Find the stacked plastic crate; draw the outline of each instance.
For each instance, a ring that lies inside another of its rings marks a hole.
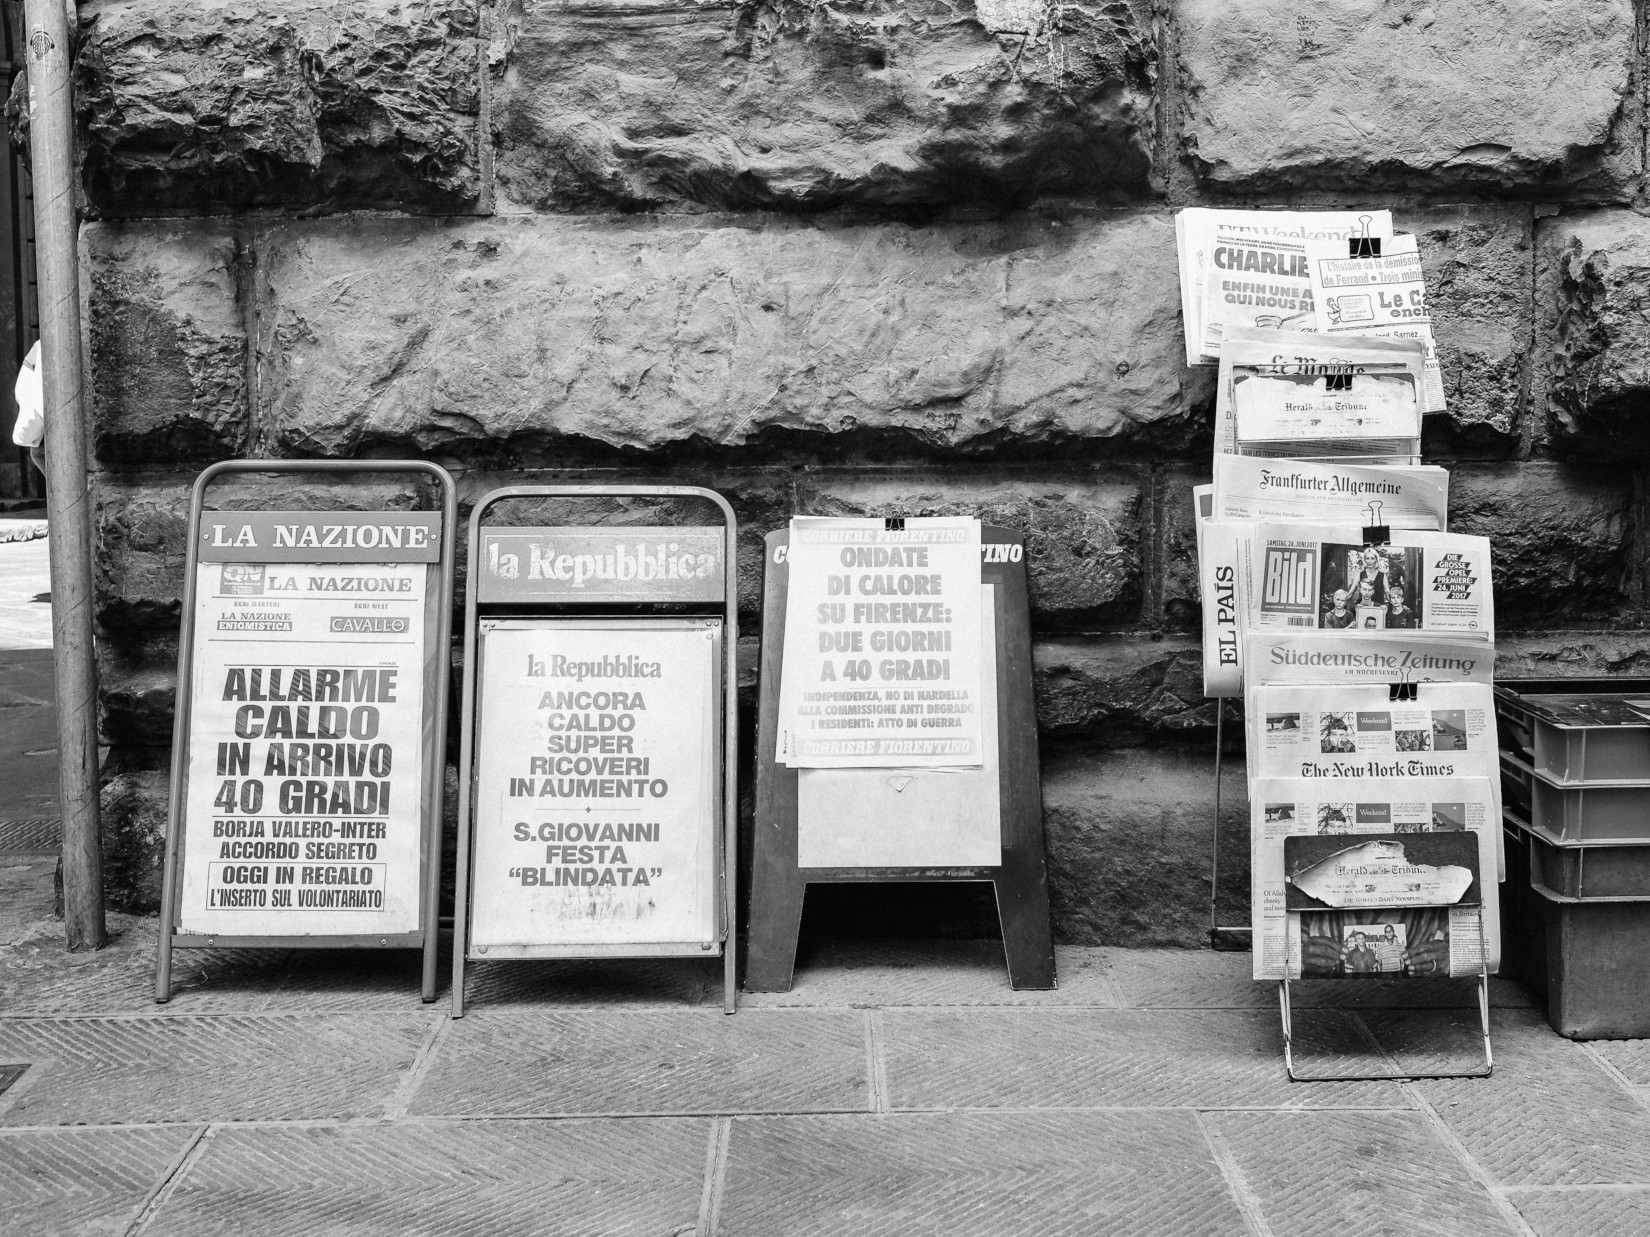
[[[1508,872],[1506,930],[1509,967],[1546,998],[1549,1022],[1558,1033],[1573,1038],[1629,1038],[1650,1035],[1650,732],[1650,681],[1527,681],[1499,686],[1496,692],[1505,811]]]

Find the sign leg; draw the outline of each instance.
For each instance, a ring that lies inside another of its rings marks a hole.
[[[782,992],[791,989],[806,885],[795,868],[788,872],[759,872],[753,884],[745,989],[752,992]]]
[[[1017,872],[1005,865],[1004,876],[994,882],[1011,988],[1015,990],[1051,990],[1057,987],[1054,953],[1052,943],[1046,880],[1039,863],[1037,872]]]

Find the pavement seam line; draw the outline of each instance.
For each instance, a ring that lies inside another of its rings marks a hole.
[[[171,1197],[181,1180],[204,1153],[210,1136],[215,1132],[216,1126],[210,1123],[199,1128],[194,1137],[172,1162],[163,1178],[146,1198],[137,1216],[125,1231],[125,1237],[135,1237],[143,1231],[159,1210]]]
[[[1223,1136],[1210,1125],[1203,1110],[1193,1110],[1193,1116],[1213,1160],[1252,1237],[1276,1237],[1265,1217],[1263,1204],[1257,1194],[1253,1191]]]
[[[1109,959],[1103,953],[1099,960],[1101,968],[1101,986],[1105,994],[1113,1003],[1112,1007],[1119,1009],[1127,1009],[1138,1008],[1129,1002],[1112,973]]]
[[[1650,1101],[1643,1088],[1631,1082],[1619,1068],[1603,1056],[1592,1041],[1582,1041],[1579,1045],[1585,1054],[1630,1097],[1641,1109],[1650,1110]]]
[[[886,1113],[890,1111],[884,1044],[885,1030],[880,1007],[865,1011],[864,1019],[867,1059],[868,1106],[871,1112]]]
[[[717,1117],[711,1122],[707,1140],[705,1175],[695,1230],[696,1237],[713,1237],[719,1225],[721,1203],[731,1137],[732,1117]]]
[[[1538,1237],[1509,1198],[1506,1191],[1478,1162],[1425,1096],[1414,1084],[1404,1084],[1414,1090],[1419,1110],[1435,1132],[1487,1194],[1512,1230],[1521,1237]]]
[[[403,1117],[432,1066],[439,1049],[454,1021],[445,1011],[434,1018],[404,1077],[400,1082],[385,1105],[381,1121],[392,1122]]]

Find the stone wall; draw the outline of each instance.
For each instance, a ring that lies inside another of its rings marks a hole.
[[[1184,204],[1389,206],[1421,242],[1451,407],[1426,423],[1428,457],[1452,466],[1456,527],[1494,538],[1504,675],[1645,674],[1645,471],[1650,443],[1650,222],[1646,222],[1643,24],[1630,0],[1315,0],[958,0],[538,2],[534,0],[97,0],[83,4],[78,79],[86,224],[82,237],[95,439],[110,892],[123,906],[155,906],[189,482],[218,458],[423,456],[454,470],[466,503],[496,484],[535,477],[694,481],[725,490],[744,521],[745,665],[756,664],[760,535],[797,513],[972,513],[1028,531],[1047,833],[1057,933],[1084,942],[1197,944],[1206,938],[1215,707],[1200,692],[1190,487],[1209,476],[1212,373],[1183,366],[1172,213]],[[1246,914],[1243,782],[1234,761],[1222,801],[1234,841],[1223,857],[1222,918]],[[989,908],[965,892],[928,897],[912,930],[989,931]],[[900,926],[886,903],[831,894],[812,915],[821,930]],[[346,487],[331,497],[354,505],[415,502],[411,491]]]

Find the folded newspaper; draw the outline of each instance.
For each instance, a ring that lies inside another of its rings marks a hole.
[[[1252,778],[1384,778],[1396,781],[1434,777],[1483,777],[1491,781],[1497,820],[1501,810],[1499,752],[1493,689],[1489,684],[1429,683],[1418,687],[1414,701],[1393,701],[1388,685],[1339,685],[1251,685],[1245,695],[1248,776]],[[1496,832],[1496,878],[1504,878],[1503,850]]]
[[[1404,464],[1418,463],[1425,398],[1425,351],[1421,341],[1365,335],[1312,335],[1248,328],[1231,330],[1222,349],[1216,393],[1215,453]]]
[[[1495,839],[1501,829],[1490,778],[1260,778],[1251,785],[1253,973],[1256,980],[1325,975],[1476,975],[1485,962],[1492,973],[1499,967],[1500,925],[1497,882],[1476,877],[1495,870]],[[1288,868],[1285,839],[1338,835],[1348,844],[1323,856],[1342,854],[1341,867],[1366,867],[1363,881],[1349,885],[1347,871],[1317,871],[1305,890],[1307,898],[1290,897],[1307,868]],[[1424,840],[1413,858],[1401,852],[1408,837],[1445,832],[1469,832],[1476,843],[1469,856],[1472,881],[1463,884],[1454,872],[1427,870],[1462,866],[1459,854],[1442,863],[1425,863]],[[1371,970],[1362,955],[1349,965],[1346,950],[1371,947],[1372,937],[1379,964]],[[1360,855],[1343,855],[1365,840],[1388,844]]]
[[[1303,246],[1312,239],[1336,242],[1343,255],[1350,236],[1392,237],[1391,211],[1308,211],[1187,208],[1175,216],[1187,365],[1214,364],[1222,331],[1227,324],[1282,321],[1307,312],[1299,294],[1308,291]],[[1212,341],[1205,320],[1214,323]]]
[[[1246,543],[1243,585],[1248,629],[1256,631],[1296,628],[1356,632],[1399,630],[1474,636],[1494,642],[1494,616],[1490,574],[1490,545],[1487,538],[1438,532],[1391,529],[1389,543],[1365,545],[1363,528],[1352,525],[1261,524]]]
[[[1446,469],[1429,465],[1376,467],[1357,464],[1336,464],[1235,455],[1215,456],[1211,517],[1219,519],[1245,519],[1300,523],[1367,524],[1373,503],[1382,523],[1394,528],[1442,531],[1447,527],[1449,474]]]
[[[1380,257],[1350,258],[1346,246],[1319,240],[1307,240],[1311,290],[1317,317],[1316,329],[1325,334],[1352,333],[1418,341],[1425,349],[1425,410],[1432,413],[1445,410],[1445,398],[1430,316],[1426,303],[1424,281],[1416,236],[1404,234],[1384,240]]]
[[[1354,633],[1290,630],[1245,633],[1240,658],[1251,684],[1379,684],[1389,689],[1393,683],[1493,683],[1494,646],[1479,638],[1391,631]]]

